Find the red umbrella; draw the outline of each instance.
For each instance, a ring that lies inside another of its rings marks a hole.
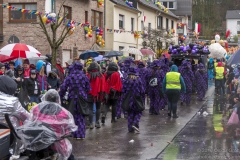
[[[12,60],[16,58],[7,56],[3,55],[0,55],[0,62],[4,63],[5,62],[11,61]]]
[[[140,52],[144,55],[154,55],[155,54],[152,50],[148,49],[141,49]]]
[[[3,55],[10,57],[11,59],[22,58],[29,58],[40,57],[41,53],[33,47],[25,44],[15,43],[17,44],[9,44],[5,46],[0,50],[0,54]]]

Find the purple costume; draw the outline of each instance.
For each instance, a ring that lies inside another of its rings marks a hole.
[[[161,86],[162,88],[162,83],[164,76],[163,72],[160,69],[159,71],[159,67],[160,65],[159,60],[156,60],[151,63],[151,67],[148,71],[147,79],[148,79],[147,83],[148,93],[150,100],[150,108],[149,112],[150,114],[154,114],[159,115],[159,110],[164,108],[165,105],[164,102],[162,91]]]
[[[181,75],[183,78],[186,85],[186,93],[181,92],[180,99],[182,102],[186,102],[187,105],[190,105],[192,92],[193,85],[194,79],[194,74],[191,68],[191,63],[189,61],[185,60],[181,63],[183,64],[179,67],[179,73],[180,71]]]
[[[90,90],[90,84],[89,79],[84,73],[82,70],[83,69],[83,65],[80,62],[76,61],[69,67],[70,71],[68,78],[67,76],[66,78],[61,86],[60,95],[61,99],[65,94],[68,89],[69,91],[68,99],[75,99],[75,105],[77,102],[77,100],[79,95],[87,99],[87,96]],[[85,117],[79,113],[78,112],[78,108],[81,106],[76,105],[75,107],[75,114],[73,115],[74,117],[75,123],[78,127],[78,129],[77,131],[73,133],[73,137],[76,138],[85,138]]]
[[[200,63],[197,68],[197,69],[195,73],[196,85],[197,83],[196,87],[198,95],[198,100],[202,100],[204,97],[208,87],[208,75],[205,69],[203,64],[201,63]]]
[[[125,79],[126,79],[128,70],[132,64],[133,62],[134,61],[130,58],[126,58],[124,61],[124,66],[122,63],[118,63],[119,67],[120,67],[120,71],[122,76],[121,77],[122,84],[123,84]],[[123,112],[121,108],[121,106],[122,96],[119,96],[116,108],[116,116],[117,118],[121,118],[121,113]],[[124,113],[124,114],[126,118],[127,112]]]
[[[166,58],[162,58],[160,61],[160,68],[163,74],[163,77],[165,77],[167,72],[169,72],[170,69],[169,64],[169,60]],[[166,107],[164,106],[168,104],[168,100],[166,95],[165,94],[163,99],[164,107]]]
[[[144,89],[142,84],[142,80],[138,77],[138,72],[137,68],[133,67],[129,68],[127,75],[128,74],[129,76],[124,80],[123,85],[122,91],[123,93],[123,97],[127,97],[126,96],[129,92],[133,92],[130,95],[129,103],[128,118],[128,130],[129,132],[133,132],[134,131],[134,127],[138,129],[137,130],[139,129],[139,125],[140,119],[142,115],[142,112],[138,110],[138,108],[135,101],[134,100],[134,96],[137,97],[135,96],[141,97],[145,94]]]

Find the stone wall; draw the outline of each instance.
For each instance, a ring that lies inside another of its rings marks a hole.
[[[3,10],[3,28],[4,42],[0,42],[0,49],[8,43],[8,39],[13,35],[17,36],[20,40],[20,43],[25,43],[34,47],[40,51],[44,55],[51,52],[50,47],[45,36],[41,31],[41,29],[39,29],[37,24],[25,23],[15,23],[9,22],[9,11],[6,7]],[[71,50],[72,56],[71,54],[72,59],[76,54],[76,50],[86,50],[91,48],[96,41],[95,32],[93,32],[93,38],[85,38],[84,30],[83,27],[77,27],[73,34],[64,41],[58,51],[59,54],[58,57],[63,57],[61,54],[63,53],[62,50]],[[88,20],[91,24],[91,10],[99,11],[104,13],[104,7],[97,8],[97,1],[83,0],[67,0],[64,5],[72,7],[72,19],[78,22],[85,23],[85,11],[88,11]],[[3,4],[20,3],[30,3],[32,2],[37,3],[37,10],[43,12],[44,12],[45,0],[3,0]],[[61,0],[55,0],[56,4],[56,12],[58,12],[61,4]],[[61,32],[63,27],[59,28],[58,34],[59,36]],[[63,8],[61,12],[63,16]],[[50,27],[46,28],[50,31]],[[76,48],[73,50],[74,46]]]

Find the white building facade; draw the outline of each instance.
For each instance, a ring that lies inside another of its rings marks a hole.
[[[170,11],[168,14],[160,10],[152,1],[140,0],[132,0],[133,4],[133,8],[127,5],[124,0],[106,0],[106,28],[107,30],[105,34],[106,38],[105,43],[107,48],[120,51],[124,48],[127,47],[140,49],[143,48],[142,43],[143,41],[141,37],[141,33],[145,28],[160,29],[174,29],[176,32],[177,22],[178,18]],[[175,43],[179,42],[178,41],[178,37],[174,33],[173,38]],[[135,38],[134,34],[136,31],[140,34],[139,38]],[[143,57],[136,55],[132,55],[137,60]],[[129,56],[128,52],[123,54],[126,56]]]
[[[230,30],[231,34],[231,36],[240,35],[240,10],[228,10],[226,14],[226,29],[229,30]]]

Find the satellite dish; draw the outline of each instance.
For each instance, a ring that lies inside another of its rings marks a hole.
[[[13,35],[14,36],[11,36],[8,40],[8,44],[17,43],[21,42],[20,41],[19,38]]]

